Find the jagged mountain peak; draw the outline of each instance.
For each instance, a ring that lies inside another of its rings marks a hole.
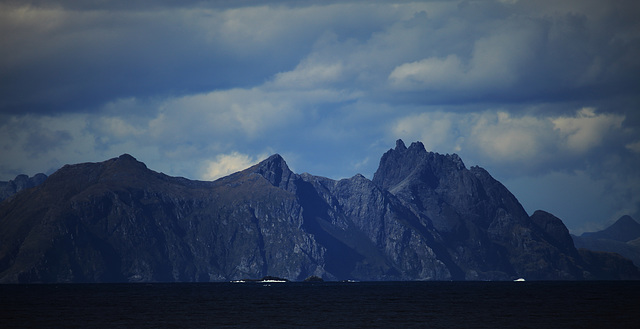
[[[396,142],[396,146],[394,150],[398,152],[410,151],[411,152],[426,152],[426,148],[425,148],[423,143],[419,141],[412,142],[408,148],[406,146],[403,140],[399,138]]]
[[[414,142],[407,148],[402,140],[400,139],[396,141],[396,148],[388,150],[382,157],[378,168],[373,178],[373,182],[385,189],[392,190],[399,185],[404,185],[410,181],[418,181],[427,182],[433,185],[436,184],[440,177],[444,176],[452,172],[464,170],[466,168],[461,158],[456,154],[442,154],[427,151],[422,142],[418,141]]]
[[[279,187],[285,190],[288,190],[293,187],[292,181],[296,176],[289,168],[286,162],[282,156],[276,153],[252,167],[248,169],[248,170],[259,174],[269,181],[274,186]]]
[[[399,139],[395,147],[384,154],[373,182],[359,174],[338,181],[305,173],[299,175],[292,172],[281,155],[275,154],[249,168],[212,182],[197,182],[156,173],[128,154],[99,163],[85,163],[65,166],[47,179],[44,184],[0,204],[0,282],[215,281],[222,281],[271,275],[297,281],[314,274],[326,279],[389,280],[510,280],[520,277],[545,280],[597,278],[600,264],[586,264],[567,238],[567,231],[560,219],[541,211],[530,218],[512,194],[486,171],[478,167],[467,169],[457,155],[443,155],[427,151],[420,141],[407,146]]]
[[[266,163],[273,162],[282,164],[286,165],[286,161],[284,159],[280,154],[276,153],[275,153],[259,163]]]
[[[427,152],[425,147],[423,143],[419,141],[415,141],[414,143],[413,141],[407,149],[408,151],[419,152],[417,153]]]
[[[424,153],[426,152],[426,148],[425,148],[423,143],[419,141],[412,142],[408,148],[406,146],[403,140],[399,138],[396,142],[396,146],[395,149],[388,150],[390,151],[394,151],[399,153],[410,152],[420,153]]]
[[[257,170],[268,170],[266,171],[280,170],[285,172],[290,170],[285,160],[281,155],[276,153],[261,161],[253,167]]]

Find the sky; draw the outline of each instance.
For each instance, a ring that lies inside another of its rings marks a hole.
[[[103,161],[128,152],[156,172],[209,181],[248,167],[275,153],[281,154],[293,171],[340,179],[360,173],[371,179],[381,156],[399,140],[423,142],[428,151],[459,154],[467,167],[478,165],[486,169],[518,198],[529,214],[540,208],[560,217],[573,234],[602,229],[626,213],[640,221],[640,4],[637,0],[354,1],[80,1],[0,1],[0,180],[9,181],[19,174],[51,173],[65,164]]]

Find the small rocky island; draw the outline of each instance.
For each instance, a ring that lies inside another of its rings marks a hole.
[[[302,282],[324,282],[324,280],[320,277],[313,275],[308,277]]]

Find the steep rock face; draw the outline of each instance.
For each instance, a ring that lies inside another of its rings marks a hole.
[[[270,182],[274,186],[295,193],[295,182],[300,177],[291,171],[283,158],[278,154],[276,154],[271,156],[264,161],[250,168],[249,171],[252,171],[262,176]]]
[[[448,269],[437,257],[413,222],[418,222],[393,196],[359,175],[347,180],[337,181],[306,174],[293,174],[278,154],[248,169],[212,182],[201,182],[166,176],[152,171],[129,155],[101,162],[65,166],[49,178],[41,187],[18,197],[0,210],[0,280],[4,282],[101,282],[142,281],[220,281],[271,275],[299,281],[311,275],[332,279],[387,280],[451,279]]]
[[[360,175],[338,181],[308,174],[294,174],[277,154],[247,169],[212,182],[194,181],[156,173],[127,154],[103,162],[68,165],[60,169],[39,186],[23,191],[0,205],[0,282],[64,282],[217,281],[274,276],[295,280],[316,276],[331,280],[508,280],[520,277],[531,279],[571,279],[615,277],[618,269],[629,279],[635,275],[628,265],[605,254],[577,253],[562,222],[551,214],[537,211],[530,219],[513,195],[482,168],[467,169],[458,155],[442,155],[426,151],[421,143],[413,143],[408,149],[400,139],[395,148],[386,152],[372,181]]]
[[[214,182],[196,182],[155,173],[128,155],[101,163],[65,166],[49,178],[42,186],[28,194],[22,194],[0,210],[1,225],[0,236],[0,277],[3,282],[90,282],[133,281],[214,281],[264,276],[268,274],[295,279],[324,274],[324,249],[314,241],[314,237],[299,230],[301,223],[301,210],[293,195],[273,186],[263,177],[251,172],[241,172],[233,178]]]
[[[323,205],[324,210],[318,219],[327,218],[319,221],[321,227],[331,227],[331,234],[354,251],[354,263],[348,266],[353,276],[360,279],[391,280],[429,279],[448,280],[452,278],[450,271],[428,243],[434,239],[417,218],[392,195],[383,190],[361,175],[338,181],[307,175],[301,176],[305,184],[310,184],[309,190],[317,194],[318,203]]]
[[[303,222],[301,228],[313,236],[326,249],[325,270],[334,277],[345,279],[376,280],[435,279],[450,279],[451,275],[446,267],[435,255],[418,230],[407,223],[417,220],[389,193],[381,189],[361,175],[338,181],[307,174],[298,175],[291,173],[282,159],[278,156],[271,157],[253,168],[254,171],[266,177],[272,185],[293,193],[301,206]]]
[[[561,251],[569,255],[576,257],[576,250],[572,239],[567,228],[560,219],[549,213],[538,209],[531,217],[531,219],[536,226],[544,233],[546,240],[551,242]]]
[[[374,183],[392,193],[424,223],[427,228],[432,227],[432,234],[447,251],[453,261],[462,272],[460,279],[504,279],[516,276],[541,279],[582,279],[582,271],[579,263],[573,262],[565,252],[578,253],[572,245],[559,248],[547,233],[537,227],[514,196],[501,184],[490,176],[484,169],[477,167],[467,169],[458,155],[443,155],[426,151],[420,142],[413,143],[407,148],[400,139],[396,144],[396,148],[385,153],[381,159],[380,166],[373,179]]]

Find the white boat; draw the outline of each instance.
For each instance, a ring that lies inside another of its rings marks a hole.
[[[526,280],[523,278],[519,278],[512,281],[516,282],[523,282]]]
[[[286,279],[283,279],[278,277],[268,276],[267,276],[260,279],[248,279],[232,280],[229,282],[234,283],[283,283],[290,282]]]

